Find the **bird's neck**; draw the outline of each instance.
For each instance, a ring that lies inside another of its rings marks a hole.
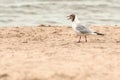
[[[75,29],[80,22],[79,21],[77,15],[72,23],[72,27],[75,31],[77,29]]]
[[[76,15],[75,18],[73,22],[74,23],[79,23],[78,17]]]

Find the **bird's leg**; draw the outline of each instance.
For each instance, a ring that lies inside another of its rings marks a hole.
[[[87,36],[85,34],[85,42],[87,42]]]
[[[81,41],[81,37],[80,35],[78,43],[82,42]]]

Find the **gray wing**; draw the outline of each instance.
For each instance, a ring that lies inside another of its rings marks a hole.
[[[93,31],[89,29],[89,28],[84,26],[80,24],[78,24],[76,28],[76,30],[83,34],[88,34],[93,33]]]

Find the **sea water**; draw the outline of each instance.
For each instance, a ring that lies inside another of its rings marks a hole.
[[[82,25],[83,24],[100,25],[120,25],[120,0],[0,0],[0,26],[34,26],[43,24],[46,25],[69,25],[71,24],[70,21],[68,21],[66,16],[70,15],[68,14],[73,14],[73,13],[77,15]]]

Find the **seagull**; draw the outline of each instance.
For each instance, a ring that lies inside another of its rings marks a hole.
[[[82,42],[81,41],[81,36],[84,36],[85,38],[85,42],[87,42],[87,35],[93,34],[94,35],[103,35],[101,36],[105,35],[101,33],[95,32],[88,27],[87,27],[83,25],[81,25],[80,20],[79,22],[78,17],[74,14],[69,14],[71,15],[67,16],[69,21],[70,19],[72,22],[72,26],[73,30],[77,33],[78,36],[79,34],[79,38],[78,43]]]

